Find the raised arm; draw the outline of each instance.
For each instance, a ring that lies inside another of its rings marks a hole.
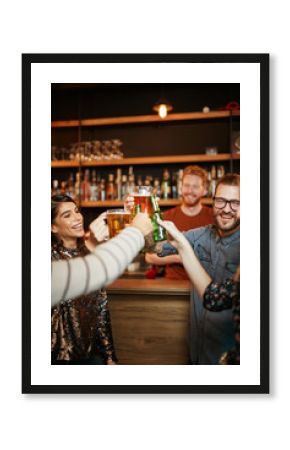
[[[190,279],[198,293],[201,298],[203,297],[206,288],[212,280],[208,274],[204,269],[200,263],[194,252],[190,243],[186,237],[180,232],[172,222],[158,220],[159,224],[163,226],[167,231],[170,235],[172,239],[170,240],[171,246],[176,248],[181,258],[184,267]]]
[[[119,235],[107,242],[96,247],[92,253],[86,256],[67,260],[56,261],[52,263],[52,278],[51,301],[53,306],[62,300],[76,297],[80,295],[86,294],[105,286],[112,282],[121,275],[128,265],[144,246],[144,236],[152,231],[152,226],[150,221],[145,214],[138,214],[135,218],[131,226],[122,231]]]

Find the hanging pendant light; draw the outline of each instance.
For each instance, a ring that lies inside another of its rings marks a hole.
[[[165,99],[161,99],[153,106],[153,110],[156,112],[157,112],[161,119],[163,119],[167,116],[168,112],[172,111],[173,110],[173,106]]]

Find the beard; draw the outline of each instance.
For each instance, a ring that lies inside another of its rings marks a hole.
[[[192,207],[197,206],[200,202],[202,197],[192,196],[184,196],[183,194],[182,199],[182,201],[184,205],[188,207]]]
[[[219,230],[227,233],[231,232],[235,230],[239,227],[240,223],[240,218],[235,215],[237,214],[220,212],[216,213],[215,211],[214,216],[215,224]]]

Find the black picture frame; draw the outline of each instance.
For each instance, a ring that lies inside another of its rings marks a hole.
[[[96,394],[230,394],[269,393],[269,189],[269,54],[22,54],[22,61],[22,393],[30,393],[35,394],[42,393],[53,394],[57,393]],[[147,64],[152,63],[165,63],[212,64],[221,63],[258,64],[260,69],[260,250],[260,346],[260,383],[253,385],[244,384],[230,385],[95,385],[40,385],[32,384],[31,377],[31,253],[31,84],[31,64],[45,64],[48,63],[80,63],[118,63],[122,64],[133,63]]]

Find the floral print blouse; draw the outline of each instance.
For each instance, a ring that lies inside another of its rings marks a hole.
[[[114,349],[113,342],[111,324],[106,291],[102,289],[91,294],[81,296],[77,298],[61,302],[51,310],[51,356],[52,364],[62,363],[69,363],[86,364],[90,361],[101,360],[101,364],[106,364],[110,361],[117,361]],[[88,251],[84,245],[74,249],[65,248],[60,242],[52,246],[52,261],[87,255]]]
[[[221,355],[219,363],[222,364],[240,364],[240,283],[236,282],[231,279],[227,279],[224,283],[219,283],[211,282],[205,291],[203,304],[205,308],[211,311],[218,312],[227,309],[233,309],[233,318],[235,325],[235,348]]]

